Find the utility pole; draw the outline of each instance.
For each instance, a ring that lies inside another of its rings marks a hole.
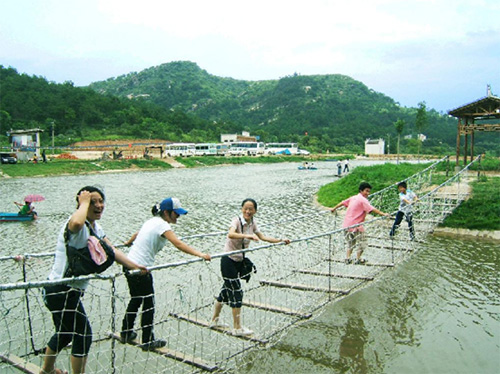
[[[54,121],[51,122],[52,128],[52,149],[54,149]]]

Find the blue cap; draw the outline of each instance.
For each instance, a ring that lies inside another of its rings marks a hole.
[[[173,211],[179,215],[184,215],[188,213],[188,211],[182,208],[179,199],[175,198],[165,198],[160,204],[160,210],[165,211]]]

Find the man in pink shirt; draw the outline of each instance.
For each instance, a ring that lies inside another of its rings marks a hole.
[[[363,252],[366,244],[363,224],[361,225],[365,220],[366,215],[373,212],[380,215],[386,216],[390,216],[390,214],[382,212],[371,205],[368,199],[372,186],[368,183],[364,182],[359,185],[359,194],[353,196],[341,202],[331,209],[331,213],[342,206],[348,207],[344,218],[342,227],[347,229],[345,235],[348,244],[347,255],[344,263],[349,264],[353,261],[350,259],[354,246],[358,243],[358,247],[354,264],[364,264],[367,260],[360,258]],[[361,224],[354,227],[350,226]]]

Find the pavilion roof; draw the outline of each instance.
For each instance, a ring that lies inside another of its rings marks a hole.
[[[500,97],[495,96],[491,94],[474,102],[470,103],[449,111],[448,114],[455,117],[460,118],[500,118]]]

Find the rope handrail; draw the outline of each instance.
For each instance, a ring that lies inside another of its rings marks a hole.
[[[444,156],[444,157],[439,160],[438,160],[426,168],[415,174],[411,175],[411,176],[399,181],[394,183],[389,186],[384,188],[381,190],[374,193],[369,196],[369,200],[393,188],[399,184],[401,182],[407,181],[425,173],[431,169],[437,167],[438,164],[445,161],[445,160],[449,159],[449,156]]]

